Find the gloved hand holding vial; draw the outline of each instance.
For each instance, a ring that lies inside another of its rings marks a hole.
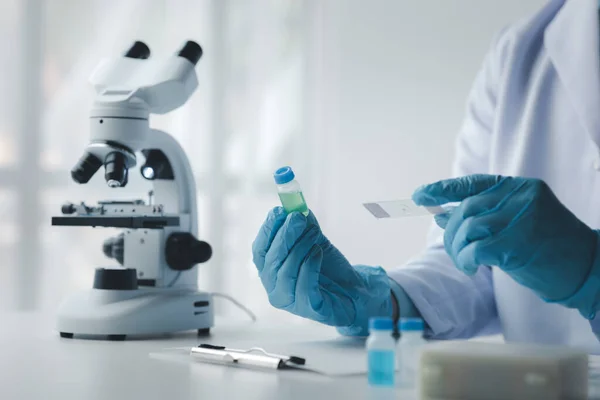
[[[372,316],[393,317],[394,308],[391,290],[396,290],[399,286],[389,279],[383,268],[360,265],[352,265],[336,247],[324,235],[314,214],[310,212],[290,167],[285,167],[276,171],[274,176],[279,192],[283,207],[275,207],[268,215],[253,244],[253,259],[270,302],[274,307],[286,310],[294,314],[337,327],[343,334],[368,336],[368,321]]]

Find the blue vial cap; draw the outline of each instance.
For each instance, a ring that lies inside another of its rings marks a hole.
[[[394,326],[393,321],[391,318],[387,317],[374,317],[369,319],[369,329],[371,330],[386,331],[392,331]]]
[[[287,166],[279,168],[275,171],[274,175],[274,179],[276,184],[284,184],[289,182],[293,180],[295,177],[294,173],[291,167]]]
[[[422,319],[418,318],[401,318],[398,324],[399,326],[400,331],[423,331],[424,329],[424,323]]]

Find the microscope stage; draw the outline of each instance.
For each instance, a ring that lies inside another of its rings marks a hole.
[[[103,227],[125,228],[136,229],[161,229],[168,226],[178,226],[180,222],[179,216],[117,216],[112,215],[108,216],[68,216],[52,217],[52,226],[80,226]]]

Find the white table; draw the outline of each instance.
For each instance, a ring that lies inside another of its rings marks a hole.
[[[268,345],[303,342],[321,346],[324,352],[340,346],[356,350],[365,343],[340,337],[334,329],[314,323],[297,327],[225,322],[213,328],[211,337],[199,338],[192,332],[159,339],[135,340],[116,342],[76,339],[61,339],[54,330],[52,317],[34,314],[0,314],[0,400],[54,399],[101,400],[207,399],[298,399],[307,400],[330,399],[364,399],[379,398],[380,394],[368,388],[365,375],[339,378],[332,378],[304,371],[257,371],[206,364],[168,361],[151,357],[150,353],[173,347],[192,347],[202,342],[225,345],[241,340],[255,341],[268,349]],[[397,389],[394,397],[403,399],[413,397]]]

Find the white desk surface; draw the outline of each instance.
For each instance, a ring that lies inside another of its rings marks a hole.
[[[192,347],[204,342],[227,346],[238,341],[256,341],[268,350],[268,343],[281,346],[290,343],[310,343],[322,347],[324,352],[331,348],[364,346],[363,342],[340,337],[334,329],[314,323],[300,326],[273,326],[269,324],[224,321],[216,326],[209,337],[199,338],[192,332],[158,339],[134,340],[119,342],[77,339],[62,339],[53,328],[53,318],[34,314],[0,314],[0,399],[7,400],[52,399],[102,400],[207,399],[242,399],[246,400],[295,399],[309,400],[328,399],[364,399],[381,398],[381,394],[369,389],[364,375],[334,378],[303,371],[260,371],[206,364],[168,361],[151,357],[151,353],[174,347]],[[392,398],[410,399],[412,395],[398,388]]]

